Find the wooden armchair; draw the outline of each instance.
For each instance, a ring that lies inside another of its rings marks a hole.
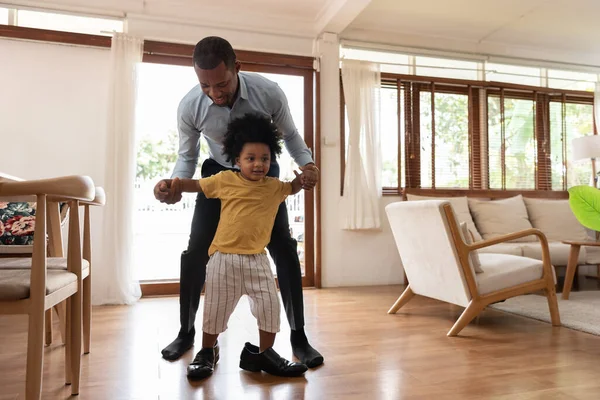
[[[90,206],[104,206],[106,199],[105,193],[102,187],[95,187],[95,198],[91,201],[82,201],[78,204],[84,208],[83,251],[84,262],[83,267],[83,338],[84,354],[88,354],[90,350],[91,336],[91,274],[92,276]],[[64,258],[63,246],[62,227],[66,223],[70,202],[47,201],[46,211],[47,217],[48,242],[47,253],[48,257],[52,257],[47,266],[51,269],[66,269],[66,258]],[[28,245],[22,245],[4,246],[0,245],[0,268],[29,268],[29,260],[19,260],[14,257],[30,257],[34,246]],[[54,309],[59,317],[61,337],[65,343],[66,318],[64,316],[66,312],[66,303],[55,304]],[[52,342],[52,309],[47,309],[45,323],[45,343],[49,346]],[[19,182],[24,180],[0,172],[0,182]],[[8,260],[5,258],[13,258]]]
[[[0,181],[0,201],[36,201],[37,210],[32,257],[15,259],[20,263],[28,262],[28,268],[9,268],[5,266],[0,269],[0,314],[25,314],[29,315],[26,384],[26,400],[41,399],[44,346],[44,324],[46,311],[66,300],[67,304],[65,352],[66,383],[72,385],[71,391],[75,396],[79,391],[80,366],[81,356],[83,262],[80,230],[79,201],[92,201],[95,196],[95,188],[90,177],[71,176],[51,179],[24,181]],[[48,259],[46,237],[48,233],[47,214],[48,202],[68,201],[70,205],[68,252],[65,262],[66,268],[49,269],[49,261],[58,262],[58,259]]]
[[[489,304],[513,297],[542,290],[547,298],[553,326],[560,326],[560,319],[555,289],[555,278],[553,266],[551,265],[547,239],[543,233],[536,229],[529,229],[491,239],[468,244],[470,240],[462,234],[450,203],[442,200],[425,200],[427,201],[393,203],[386,206],[386,211],[402,262],[409,282],[408,286],[387,313],[394,314],[416,294],[458,305],[466,308],[449,332],[447,336],[455,336]],[[536,235],[542,246],[542,261],[524,257],[502,254],[482,254],[478,256],[482,272],[476,274],[470,253],[478,249],[529,235]]]

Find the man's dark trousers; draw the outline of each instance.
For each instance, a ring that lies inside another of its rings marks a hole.
[[[181,254],[180,285],[180,320],[181,326],[179,337],[195,334],[194,324],[199,304],[201,291],[205,283],[206,267],[209,258],[208,251],[214,237],[219,221],[221,204],[219,199],[207,199],[203,193],[198,193],[192,222],[188,249]],[[280,206],[275,220],[270,242],[267,247],[271,256],[275,263],[281,296],[291,329],[296,330],[304,327],[302,280],[300,265],[297,253],[297,243],[290,233],[287,209],[284,201]],[[202,164],[201,175],[204,178],[229,169],[222,166],[212,159],[208,159]],[[279,177],[279,164],[273,162],[267,175],[273,177]]]

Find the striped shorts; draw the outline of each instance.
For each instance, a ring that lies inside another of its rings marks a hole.
[[[258,329],[275,334],[280,328],[280,305],[274,277],[266,254],[256,254],[246,255],[221,253],[217,251],[211,256],[207,265],[206,288],[204,299],[203,331],[209,334],[218,334],[224,332],[227,328],[227,323],[239,300],[244,294],[248,295],[252,314],[258,320]]]

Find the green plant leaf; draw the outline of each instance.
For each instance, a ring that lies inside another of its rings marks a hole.
[[[572,211],[579,222],[586,227],[593,230],[600,231],[600,190],[590,186],[581,185],[579,186],[575,186],[568,189],[569,195],[569,203]]]

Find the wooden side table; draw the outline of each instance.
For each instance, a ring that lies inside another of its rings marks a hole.
[[[577,269],[578,263],[578,259],[580,251],[580,246],[591,246],[600,247],[600,241],[577,241],[565,240],[561,242],[570,245],[570,251],[562,294],[562,300],[568,300],[569,296],[572,286],[574,278],[575,273]]]

